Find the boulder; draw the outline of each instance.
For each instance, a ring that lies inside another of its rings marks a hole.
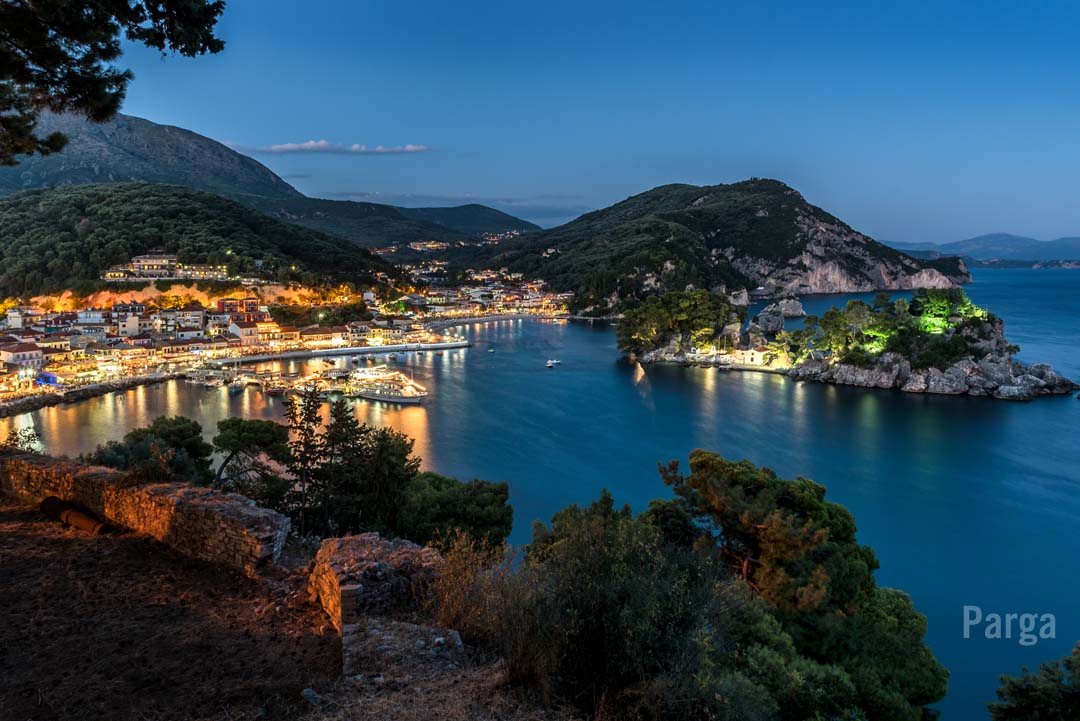
[[[750,301],[748,291],[744,288],[728,294],[729,301],[734,305],[741,306],[748,306]]]
[[[897,381],[900,369],[899,365],[888,365],[877,368],[864,368],[847,364],[840,364],[835,367],[832,380],[836,383],[864,387],[892,388],[897,385]]]
[[[933,367],[927,371],[927,385],[926,392],[940,394],[962,394],[968,390],[967,376],[960,368],[950,367],[943,372]]]
[[[901,387],[901,390],[905,392],[922,393],[927,392],[928,383],[926,371],[914,371],[909,375],[907,379]]]
[[[1018,385],[1001,385],[994,393],[994,398],[1009,400],[1030,400],[1033,396],[1029,390]]]
[[[765,340],[764,329],[754,321],[747,327],[746,334],[746,340],[745,347],[754,348],[762,345],[766,342]]]
[[[778,303],[773,303],[766,307],[755,317],[754,321],[761,329],[763,333],[770,334],[775,334],[784,329],[784,315]]]
[[[785,298],[776,303],[784,318],[796,318],[805,316],[806,314],[802,304],[798,299],[792,298]]]

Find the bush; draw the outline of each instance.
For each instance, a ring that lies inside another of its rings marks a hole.
[[[508,681],[537,686],[549,699],[560,698],[599,718],[758,719],[861,718],[854,706],[855,688],[844,671],[803,658],[762,601],[753,599],[747,585],[725,574],[717,554],[687,545],[680,513],[663,501],[636,518],[627,508],[617,510],[609,493],[587,508],[573,506],[555,515],[550,528],[539,524],[524,559],[519,564],[499,548],[457,535],[449,545],[442,577],[435,584],[435,599],[440,623],[458,627],[468,639],[500,654],[506,661]]]
[[[513,510],[509,503],[509,488],[507,483],[478,480],[467,482],[425,471],[416,475],[409,487],[399,531],[414,542],[423,544],[436,543],[454,531],[459,530],[474,538],[497,544],[506,539],[512,528]]]

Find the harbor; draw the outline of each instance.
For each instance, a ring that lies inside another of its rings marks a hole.
[[[274,397],[313,394],[321,401],[330,402],[342,399],[375,401],[404,405],[416,405],[429,395],[428,390],[406,373],[383,364],[367,365],[377,359],[373,353],[352,356],[352,368],[334,365],[305,374],[292,373],[270,370],[246,370],[241,368],[212,370],[208,369],[194,370],[184,375],[186,381],[211,391],[225,388],[230,395],[245,393],[250,389]],[[396,352],[389,352],[387,360],[396,360]]]

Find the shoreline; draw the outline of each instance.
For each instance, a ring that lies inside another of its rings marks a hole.
[[[183,372],[173,372],[169,373],[158,373],[87,385],[57,393],[45,392],[4,401],[0,401],[0,419],[31,412],[52,406],[74,403],[115,392],[122,392],[146,385],[152,385],[178,379],[183,376]]]
[[[435,330],[486,322],[498,322],[510,320],[553,320],[572,319],[574,316],[547,314],[515,313],[508,313],[504,314],[476,316],[428,321],[424,323],[426,329]]]
[[[808,382],[823,385],[843,386],[864,390],[885,390],[914,395],[958,396],[1013,401],[1027,401],[1042,397],[1069,397],[1080,388],[1075,383],[1068,389],[1064,385],[1047,390],[1042,387],[1027,395],[998,394],[989,390],[974,392],[982,389],[967,387],[963,390],[931,390],[929,385],[924,385],[918,390],[907,388],[906,383],[898,384],[895,376],[889,383],[879,382],[852,382],[836,379],[836,371],[856,369],[851,378],[857,378],[859,372],[871,375],[876,371],[841,364],[827,367],[824,371],[808,372],[801,365],[784,368],[769,368],[760,366],[712,362],[707,359],[696,359],[669,357],[643,361],[640,357],[629,356],[630,360],[646,365],[661,364],[680,365],[684,367],[714,368],[720,371],[731,371],[780,375],[794,382]],[[949,371],[960,369],[955,365],[943,372],[938,369],[929,369],[918,372],[924,376],[935,374],[944,379]],[[819,373],[830,372],[827,377],[819,377]],[[1027,370],[1031,370],[1033,366],[1023,366]]]
[[[471,347],[472,342],[464,341],[449,341],[437,343],[412,343],[377,346],[353,346],[337,348],[295,350],[209,360],[205,364],[218,368],[222,368],[237,364],[244,365],[279,360],[290,360],[323,357],[328,357],[370,353],[375,354],[410,351],[443,350]]]

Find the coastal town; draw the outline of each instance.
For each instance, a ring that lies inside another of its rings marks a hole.
[[[191,373],[227,363],[320,355],[377,354],[442,347],[449,342],[464,343],[441,334],[441,328],[472,318],[507,316],[557,317],[565,314],[567,295],[546,291],[543,281],[527,281],[504,272],[468,271],[466,285],[429,285],[431,266],[407,267],[415,285],[402,293],[384,285],[339,291],[324,302],[305,305],[268,303],[260,297],[256,284],[243,284],[250,293],[213,298],[213,303],[201,303],[173,292],[147,300],[122,300],[106,306],[89,306],[63,311],[50,310],[51,303],[22,304],[9,300],[0,322],[0,402],[41,394],[62,394],[96,385]],[[108,280],[215,281],[225,287],[227,267],[211,265],[184,265],[174,255],[159,253],[134,257],[128,265],[110,267]],[[344,316],[351,319],[332,325],[330,320]],[[310,319],[306,324],[288,320],[298,317]]]

